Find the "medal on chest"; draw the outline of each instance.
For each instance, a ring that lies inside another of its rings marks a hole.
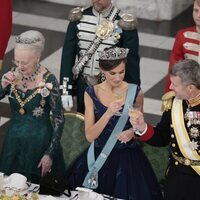
[[[196,139],[200,136],[200,129],[199,131],[200,125],[200,112],[198,111],[191,111],[187,110],[187,112],[185,114],[186,125],[187,125],[189,131],[188,132],[191,138]]]
[[[21,107],[19,110],[19,113],[22,115],[24,115],[25,111],[24,108]]]
[[[114,26],[113,22],[107,20],[103,20],[100,25],[99,24],[96,30],[96,35],[100,38],[104,40],[108,38],[113,32],[114,28]]]
[[[44,114],[44,110],[40,105],[39,107],[35,107],[35,109],[33,111],[33,116],[37,117],[35,118],[42,116]]]
[[[43,87],[40,92],[41,92],[41,96],[45,98],[46,97],[50,94],[50,92],[47,87]]]

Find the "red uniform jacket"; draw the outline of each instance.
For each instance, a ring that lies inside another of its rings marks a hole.
[[[178,31],[173,48],[171,53],[169,66],[168,73],[166,80],[166,84],[165,89],[166,92],[169,91],[170,81],[170,77],[169,73],[172,66],[178,61],[184,59],[192,59],[200,63],[200,33],[197,32],[196,27],[197,26],[192,26],[194,27],[189,27]]]
[[[11,34],[12,26],[12,0],[1,0],[0,13],[0,71],[1,69],[1,63],[3,59],[4,54],[6,49],[9,38]]]

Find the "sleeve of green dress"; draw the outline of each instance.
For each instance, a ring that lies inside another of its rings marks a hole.
[[[1,79],[3,78],[0,78],[0,100],[4,98],[5,96],[9,94],[10,90],[10,86],[5,88],[2,87]]]
[[[51,107],[52,115],[53,134],[51,142],[49,147],[46,152],[46,154],[51,155],[49,156],[53,158],[55,156],[58,149],[60,145],[60,141],[63,130],[64,124],[64,112],[61,100],[61,98],[58,81],[54,75],[52,75],[48,78],[52,80],[50,81],[53,85],[53,87],[50,93],[50,97],[49,102]],[[49,82],[48,80],[47,82]]]

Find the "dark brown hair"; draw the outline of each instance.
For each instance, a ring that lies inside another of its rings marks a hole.
[[[127,61],[127,59],[125,58],[121,59],[113,60],[100,60],[99,58],[99,65],[101,69],[105,71],[109,71],[115,68],[120,64],[123,62],[125,65]]]

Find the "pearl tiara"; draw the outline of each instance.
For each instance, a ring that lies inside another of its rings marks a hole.
[[[39,38],[21,38],[20,36],[16,36],[15,38],[15,42],[21,44],[31,44],[41,41],[41,39]]]
[[[126,58],[129,51],[129,49],[125,48],[127,49],[116,47],[112,48],[111,48],[107,50],[105,50],[101,52],[99,52],[99,59],[102,60],[115,60],[122,59]]]

